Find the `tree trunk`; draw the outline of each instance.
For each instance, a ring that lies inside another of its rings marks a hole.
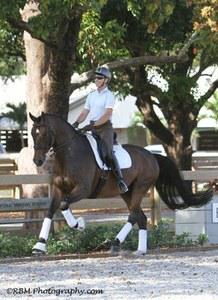
[[[77,16],[71,19],[73,20],[63,20],[64,25],[67,29],[59,39],[57,36],[56,47],[49,47],[40,41],[31,37],[30,33],[24,32],[24,41],[26,54],[27,74],[26,90],[27,98],[27,112],[31,112],[33,115],[38,116],[43,112],[56,113],[67,119],[69,107],[70,86],[71,82],[72,67],[74,63],[76,45],[80,26],[81,14],[74,14]],[[19,173],[26,173],[35,174],[51,172],[52,166],[46,162],[44,167],[38,168],[33,164],[31,147],[33,143],[31,135],[32,122],[28,116],[28,149],[22,151],[20,155],[20,160],[22,163],[20,164]],[[28,1],[22,12],[22,17],[25,22],[31,17],[39,14],[38,5],[38,1]],[[32,187],[31,190],[27,186],[23,185],[23,192],[26,197],[33,197],[40,192],[40,196],[46,196],[45,191],[39,187]],[[35,212],[29,215],[36,219],[43,216],[38,212]],[[41,224],[35,226],[39,229]]]
[[[46,46],[45,43],[31,37],[30,33],[24,32],[24,41],[26,54],[27,74],[27,88],[26,92],[27,96],[27,111],[35,115],[39,115],[43,112],[57,113],[67,119],[69,108],[69,98],[70,94],[72,69],[75,62],[75,54],[82,13],[81,11],[76,12],[76,8],[75,7],[74,12],[75,17],[70,20],[63,20],[62,26],[66,29],[61,37],[58,37],[53,46]],[[22,17],[24,21],[26,21],[33,16],[40,14],[38,7],[38,1],[28,1],[22,12]],[[29,141],[31,140],[30,135],[30,129],[32,125],[32,122],[28,116],[28,123]]]
[[[134,93],[137,98],[136,104],[138,108],[144,117],[144,124],[151,132],[154,135],[162,142],[165,148],[167,153],[175,162],[180,169],[187,170],[191,170],[192,164],[192,155],[191,136],[193,129],[197,126],[196,118],[191,118],[190,113],[193,107],[187,108],[187,113],[184,113],[184,110],[175,109],[165,114],[169,117],[165,119],[167,119],[168,127],[164,125],[156,114],[153,108],[153,103],[150,95],[149,90],[145,89],[147,91],[141,91],[141,87],[139,90],[135,86]],[[145,82],[143,85],[141,81],[140,86],[145,86]]]

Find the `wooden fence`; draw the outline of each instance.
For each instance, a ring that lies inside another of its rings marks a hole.
[[[3,213],[19,212],[42,211],[47,209],[51,200],[49,196],[48,198],[18,199],[0,199],[0,214]],[[7,186],[19,187],[23,184],[47,184],[49,192],[52,179],[50,175],[0,175],[0,188]],[[185,180],[188,180],[200,182],[206,182],[213,181],[218,178],[218,170],[199,170],[195,171],[182,171],[182,174]],[[160,201],[157,194],[155,190],[151,190],[150,195],[151,220],[151,224],[153,225],[157,224],[160,219],[161,212],[160,207]],[[13,224],[17,223],[38,222],[43,220],[41,219],[29,219],[31,218],[23,219],[17,219],[1,218],[0,216],[0,224]],[[100,202],[92,202],[96,200],[87,200],[85,205],[86,209],[93,208],[93,203],[95,203],[97,209]],[[107,208],[113,212],[111,202],[109,201],[105,203],[107,203]],[[77,203],[77,208],[84,206],[83,200]],[[56,220],[61,220],[60,216],[56,215]]]
[[[13,174],[17,171],[17,165],[14,158],[7,157],[9,156],[4,154],[1,154],[0,165],[0,175]],[[16,187],[14,185],[4,184],[5,185],[1,186],[1,190],[6,190],[10,189],[12,192],[12,197],[16,197],[15,196]]]

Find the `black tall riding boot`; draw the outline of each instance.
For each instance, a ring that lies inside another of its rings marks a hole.
[[[116,157],[114,153],[113,153],[111,158],[113,158],[110,161],[110,166],[116,178],[120,192],[121,193],[126,193],[128,190],[128,188],[123,179],[122,173],[118,162]]]

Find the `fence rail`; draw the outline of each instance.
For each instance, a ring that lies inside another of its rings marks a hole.
[[[22,212],[41,211],[48,209],[50,201],[51,201],[50,196],[46,198],[31,198],[23,199],[25,198],[15,199],[0,199],[0,213]],[[50,188],[52,180],[52,175],[27,175],[0,175],[0,188],[6,186],[20,186],[23,184],[46,184]],[[196,171],[183,171],[181,172],[185,180],[195,181],[200,182],[207,182],[213,180],[218,179],[218,171],[212,170],[198,170]],[[153,225],[157,223],[160,218],[160,202],[156,192],[151,190],[150,196],[151,218],[151,222]],[[2,219],[0,215],[0,224],[10,224],[32,222],[38,222],[43,219],[29,219],[31,218],[23,219],[19,218],[17,219],[3,218]],[[85,207],[89,210],[91,204],[91,207],[93,210],[93,201],[86,201]],[[96,206],[95,208],[97,209],[100,202],[94,202]],[[77,203],[77,208],[79,207],[79,203],[84,203],[82,199],[82,201]],[[108,208],[110,208],[110,202],[108,202]],[[56,216],[56,220],[62,219]],[[85,204],[81,204],[81,206]]]

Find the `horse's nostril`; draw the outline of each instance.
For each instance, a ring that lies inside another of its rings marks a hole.
[[[44,161],[40,159],[38,160],[34,159],[34,164],[35,162],[36,166],[40,167],[38,166],[42,166],[43,162]]]
[[[43,163],[43,161],[41,160],[39,160],[38,164],[40,167]]]

